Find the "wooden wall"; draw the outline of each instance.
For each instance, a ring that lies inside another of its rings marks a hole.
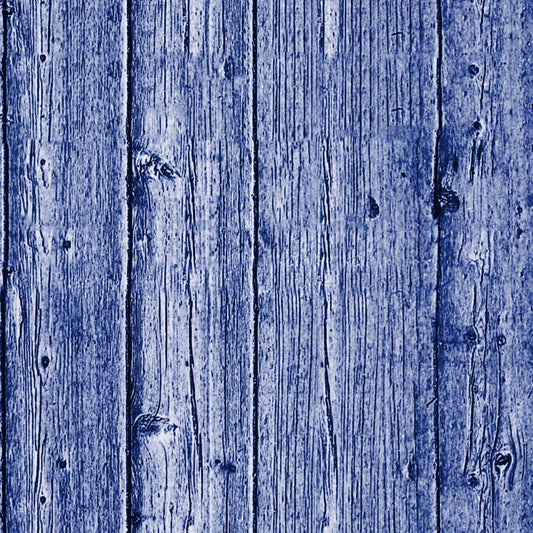
[[[2,0],[2,114],[0,232],[2,261],[0,393],[1,521],[3,533],[34,532],[452,532],[523,533],[533,531],[533,234],[533,4],[525,0],[22,0]]]

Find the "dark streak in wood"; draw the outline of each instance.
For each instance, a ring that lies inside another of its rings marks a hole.
[[[1,153],[2,183],[1,224],[2,232],[1,236],[2,244],[2,285],[0,299],[0,318],[1,322],[0,357],[0,398],[1,466],[0,496],[1,506],[1,525],[3,533],[8,533],[6,517],[7,509],[7,494],[6,490],[7,468],[7,405],[6,388],[7,366],[7,329],[6,325],[7,311],[7,287],[10,270],[9,261],[9,149],[7,132],[8,120],[7,79],[8,45],[8,27],[9,17],[12,13],[8,5],[8,0],[2,0],[2,96],[2,142]]]

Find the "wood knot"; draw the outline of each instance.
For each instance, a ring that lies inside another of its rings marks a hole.
[[[500,453],[496,454],[494,462],[495,462],[496,467],[504,468],[508,466],[512,461],[512,458],[510,453]]]
[[[480,482],[480,481],[476,473],[471,472],[468,476],[467,481],[470,486],[470,487],[475,488],[479,486]]]
[[[369,208],[369,218],[373,219],[378,217],[380,212],[379,206],[375,199],[370,195],[368,196]]]
[[[229,473],[235,473],[237,469],[236,470],[236,466],[233,463],[229,462],[225,462],[227,463],[222,464],[220,468],[224,471],[228,472]]]
[[[502,477],[505,476],[509,481],[509,488],[512,488],[514,473],[514,467],[512,466],[513,460],[512,454],[508,451],[502,451],[495,454],[493,459],[494,469],[498,477]]]
[[[215,459],[215,465],[219,465],[220,469],[224,472],[229,473],[235,473],[237,469],[236,468],[235,464],[229,461],[224,463],[219,459]]]
[[[435,216],[437,216],[454,213],[458,211],[460,206],[460,201],[457,195],[452,189],[442,188],[437,192],[436,199],[435,212]]]
[[[476,343],[478,339],[477,329],[473,326],[469,326],[466,331],[465,334],[466,339],[471,343]]]
[[[179,172],[166,162],[163,162],[159,156],[155,154],[150,154],[142,153],[137,155],[135,162],[136,169],[140,176],[146,179],[156,179],[162,176],[162,177],[173,180],[177,177],[181,177]]]
[[[135,422],[134,427],[139,434],[150,436],[162,433],[166,433],[171,431],[177,427],[175,424],[171,423],[169,419],[165,417],[157,416],[147,414],[145,415],[141,415]]]

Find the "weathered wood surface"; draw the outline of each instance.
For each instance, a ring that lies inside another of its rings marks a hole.
[[[6,183],[8,154],[6,129],[7,125],[7,103],[5,96],[7,85],[4,74],[7,57],[7,48],[5,44],[6,33],[4,31],[4,23],[0,29],[0,35],[2,66],[2,82],[0,86],[0,96],[2,103],[2,141],[0,145],[0,168],[1,176],[0,197],[0,229],[2,276],[2,287],[0,295],[0,373],[0,462],[0,500],[1,504],[0,523],[0,528],[4,529],[5,489],[6,456],[5,439],[6,418],[4,386],[5,380],[6,359],[5,355],[6,349],[5,322],[7,305],[5,288],[7,279],[8,240],[6,236],[7,223],[6,208],[8,204],[9,191]]]
[[[441,531],[525,532],[533,530],[533,460],[531,416],[533,412],[533,378],[531,333],[533,329],[533,288],[531,219],[533,212],[531,169],[533,142],[532,118],[533,88],[531,76],[533,27],[533,5],[526,0],[515,2],[444,2],[442,14],[442,133],[439,144],[437,185],[441,190],[439,304],[439,407],[441,502]]]
[[[252,336],[252,241],[253,237],[250,109],[251,49],[248,0],[206,2],[197,0],[178,2],[134,0],[132,6],[132,138],[134,173],[132,251],[132,404],[131,408],[132,524],[136,531],[247,531],[249,518],[251,433],[250,429]]]
[[[3,53],[0,233],[2,240],[2,531],[129,531],[530,532],[533,528],[531,327],[532,321],[531,221],[533,205],[530,162],[533,149],[532,49],[533,9],[528,2],[445,0],[193,0],[69,1],[3,0]]]
[[[260,301],[258,531],[435,531],[437,520],[434,429],[434,336],[437,241],[433,215],[433,157],[436,108],[434,5],[427,2],[285,2],[258,0],[258,68]]]
[[[100,3],[77,0],[40,1],[22,0],[3,4],[7,28],[6,89],[7,122],[4,140],[9,148],[9,162],[3,185],[9,187],[9,254],[4,286],[6,297],[4,374],[6,422],[2,439],[6,447],[3,514],[5,532],[78,531],[91,532],[124,531],[126,522],[125,491],[125,260],[127,249],[126,212],[126,47],[125,2],[104,8]]]

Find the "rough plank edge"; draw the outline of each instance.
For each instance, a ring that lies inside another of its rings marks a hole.
[[[2,152],[3,160],[2,177],[3,197],[2,216],[3,238],[2,249],[2,291],[0,305],[1,335],[1,360],[0,365],[1,379],[0,403],[1,447],[1,510],[2,532],[7,533],[7,523],[5,519],[7,508],[6,486],[7,466],[6,431],[7,423],[6,400],[6,371],[7,345],[6,324],[7,298],[6,293],[9,271],[9,152],[7,137],[8,114],[7,91],[8,34],[9,17],[12,12],[7,0],[2,0],[2,41],[3,45],[2,58]]]
[[[257,0],[251,0],[250,18],[252,43],[251,50],[251,59],[252,63],[250,88],[251,96],[251,124],[252,146],[253,196],[253,212],[252,275],[253,329],[252,380],[252,452],[251,515],[250,527],[253,532],[257,532],[258,516],[258,475],[259,453],[259,325],[259,287],[258,272],[259,250],[259,225],[260,215],[259,192],[259,150],[258,127],[258,78],[257,74],[258,62],[258,5]]]
[[[131,403],[132,393],[132,371],[133,349],[131,329],[132,311],[132,275],[133,253],[133,153],[132,128],[132,69],[133,47],[132,14],[132,0],[126,0],[126,115],[126,119],[127,167],[126,183],[127,221],[126,283],[125,302],[125,341],[126,345],[125,362],[125,381],[126,403],[125,407],[126,425],[125,467],[126,483],[126,533],[133,532],[132,511],[132,414],[132,407]]]
[[[441,476],[440,453],[439,406],[439,341],[440,331],[439,327],[440,321],[440,293],[442,273],[441,262],[442,251],[441,246],[441,226],[439,205],[438,201],[440,185],[439,166],[439,146],[441,141],[443,129],[443,101],[442,78],[443,43],[443,27],[442,0],[436,0],[436,42],[437,46],[436,53],[436,101],[437,129],[435,137],[435,142],[433,168],[433,215],[437,222],[436,239],[436,258],[435,313],[433,366],[434,370],[434,399],[433,410],[435,442],[435,492],[436,532],[441,533],[441,521],[440,480]]]

